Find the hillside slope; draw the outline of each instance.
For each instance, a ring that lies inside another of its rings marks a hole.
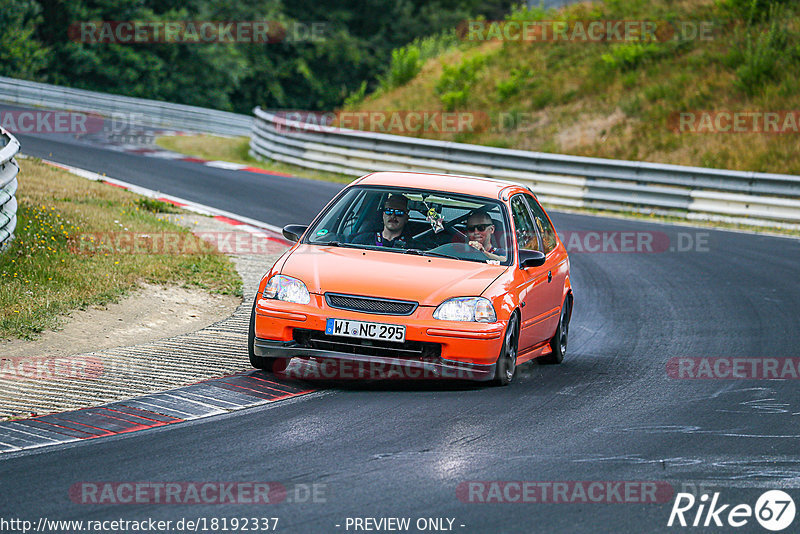
[[[408,64],[408,46],[395,59],[392,70],[420,71],[405,84],[385,87],[346,110],[385,113],[391,110],[455,111],[474,115],[476,128],[388,130],[393,133],[546,152],[757,171],[800,174],[800,9],[795,3],[760,0],[616,0],[574,5],[557,12],[521,9],[510,16],[504,25],[482,24],[479,32],[461,31],[461,41],[416,66]],[[578,26],[585,28],[592,21],[622,21],[654,22],[652,37],[626,42],[599,42],[581,38]],[[546,41],[494,38],[510,28],[552,27],[556,20],[569,22],[568,39],[556,38]]]

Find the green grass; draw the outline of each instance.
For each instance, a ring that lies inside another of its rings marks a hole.
[[[183,211],[173,205],[159,200],[145,197],[140,197],[135,202],[136,207],[156,213],[180,213]]]
[[[57,328],[69,311],[115,302],[135,289],[140,282],[165,285],[176,284],[224,294],[242,296],[241,280],[231,261],[223,254],[212,252],[197,254],[132,254],[116,251],[92,241],[112,232],[137,233],[180,232],[188,242],[200,241],[185,228],[162,219],[151,209],[160,207],[131,193],[97,182],[92,182],[46,165],[35,159],[22,159],[17,196],[19,204],[16,238],[0,257],[0,338],[34,339],[43,330]]]

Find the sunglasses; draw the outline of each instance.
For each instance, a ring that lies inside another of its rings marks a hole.
[[[408,212],[407,210],[399,209],[385,208],[382,210],[385,215],[392,216],[392,215],[399,216],[401,217],[406,215]]]
[[[467,227],[467,231],[470,232],[477,230],[481,232],[485,231],[488,227],[493,225],[490,223],[485,223],[487,224],[468,225]]]

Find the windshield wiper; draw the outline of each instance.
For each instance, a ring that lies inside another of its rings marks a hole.
[[[451,255],[435,252],[428,251],[424,251],[419,249],[406,249],[404,253],[407,254],[411,254],[425,256],[441,257],[459,260],[461,258]]]
[[[335,241],[319,242],[309,242],[317,245],[328,246],[342,247],[353,248],[361,248],[355,245],[333,240]]]

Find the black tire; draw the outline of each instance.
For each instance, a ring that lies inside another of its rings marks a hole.
[[[510,319],[504,336],[504,340],[502,348],[496,364],[495,373],[493,384],[499,386],[506,386],[512,381],[516,371],[516,363],[518,351],[519,331],[519,323],[515,312]]]
[[[558,325],[555,333],[553,337],[550,341],[550,345],[552,352],[546,356],[540,357],[537,361],[543,364],[559,364],[563,362],[566,353],[568,338],[569,325],[571,312],[570,307],[569,297],[566,297],[563,303]]]
[[[251,312],[251,317],[249,322],[248,339],[248,352],[251,365],[255,368],[266,370],[266,359],[260,356],[256,356],[254,351],[255,329],[256,301],[258,297],[256,294]]]
[[[289,360],[285,358],[272,358],[257,356],[254,351],[256,303],[254,299],[249,325],[248,338],[248,353],[251,365],[255,368],[274,373],[279,373],[285,370]]]

